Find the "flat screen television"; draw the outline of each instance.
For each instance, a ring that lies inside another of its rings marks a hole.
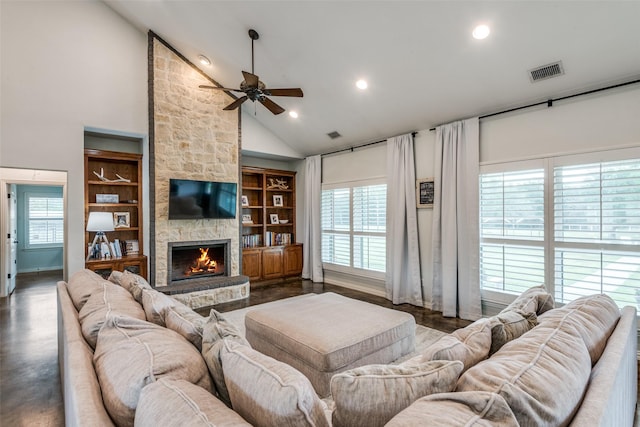
[[[237,183],[222,182],[202,181],[178,179],[170,179],[169,209],[168,214],[169,219],[190,219],[213,218],[236,218],[237,194]]]

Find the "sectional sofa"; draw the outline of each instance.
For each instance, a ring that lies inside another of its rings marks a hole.
[[[611,299],[603,295],[582,298],[561,308],[553,308],[553,300],[543,287],[529,289],[498,316],[480,320],[445,337],[401,365],[367,365],[336,374],[331,381],[331,399],[320,399],[307,379],[298,370],[258,352],[214,309],[207,319],[151,287],[141,277],[128,273],[114,273],[108,282],[87,269],[58,284],[59,359],[67,426],[139,425],[144,426],[321,426],[516,425],[632,426],[637,394],[636,333],[636,310],[631,306],[619,311]]]

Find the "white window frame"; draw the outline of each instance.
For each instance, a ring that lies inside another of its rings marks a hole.
[[[362,232],[353,230],[353,188],[377,185],[387,185],[387,178],[372,178],[372,179],[326,184],[322,184],[322,191],[337,189],[349,189],[349,230],[329,230],[321,229],[321,235],[326,231],[335,234],[339,234],[349,236],[350,244],[350,266],[341,265],[325,262],[323,260],[323,269],[343,273],[380,280],[385,280],[385,272],[354,267],[354,237],[359,236],[373,236],[384,237],[386,245],[386,232]]]
[[[591,243],[587,242],[578,243],[556,242],[554,230],[554,172],[556,167],[576,165],[585,165],[593,163],[640,159],[640,147],[618,149],[575,154],[562,155],[524,161],[480,165],[480,175],[492,173],[544,168],[545,173],[544,192],[544,239],[542,243],[545,250],[545,285],[550,293],[556,295],[555,272],[555,248],[569,248],[603,250],[616,250],[628,252],[634,252],[640,255],[640,246],[634,245],[600,244],[596,242]],[[514,299],[514,295],[489,289],[481,289],[482,299],[487,302],[501,304],[508,304]],[[506,244],[512,243],[513,239],[492,239],[491,241],[502,242]],[[486,243],[488,239],[484,239],[480,235],[480,243]],[[533,247],[536,242],[531,242]]]
[[[24,210],[25,214],[24,225],[24,235],[25,241],[24,248],[33,250],[34,249],[61,248],[64,244],[64,199],[62,194],[30,192],[24,192]],[[59,218],[46,218],[49,219],[58,219],[62,222],[63,230],[63,237],[61,242],[57,243],[34,244],[30,242],[30,228],[31,224],[30,209],[30,198],[57,198],[61,199],[63,204],[62,213]]]

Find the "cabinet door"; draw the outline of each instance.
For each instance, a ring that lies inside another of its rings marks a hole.
[[[279,278],[283,276],[283,249],[279,247],[277,248],[270,248],[262,250],[262,273],[263,279],[268,279]]]
[[[248,276],[250,280],[256,281],[261,279],[262,264],[261,250],[253,250],[243,249],[242,256],[242,274]]]
[[[293,246],[288,246],[284,248],[284,275],[287,276],[300,275],[302,271],[303,262],[302,255],[302,245],[295,245]]]
[[[128,271],[135,274],[139,275],[144,278],[147,279],[146,266],[146,257],[135,260],[122,260],[122,271]]]

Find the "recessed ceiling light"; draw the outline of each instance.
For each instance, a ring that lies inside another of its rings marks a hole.
[[[472,33],[473,37],[476,39],[481,40],[487,38],[490,33],[490,28],[486,25],[483,24],[481,25],[476,26]]]
[[[367,89],[368,85],[368,84],[365,80],[361,79],[357,81],[356,84],[357,87],[362,90]]]
[[[203,55],[199,55],[198,57],[199,61],[202,65],[209,66],[211,65],[211,61],[205,56]]]
[[[289,112],[289,116],[295,119],[296,118],[298,118],[298,114],[297,112],[292,110],[292,111]]]

